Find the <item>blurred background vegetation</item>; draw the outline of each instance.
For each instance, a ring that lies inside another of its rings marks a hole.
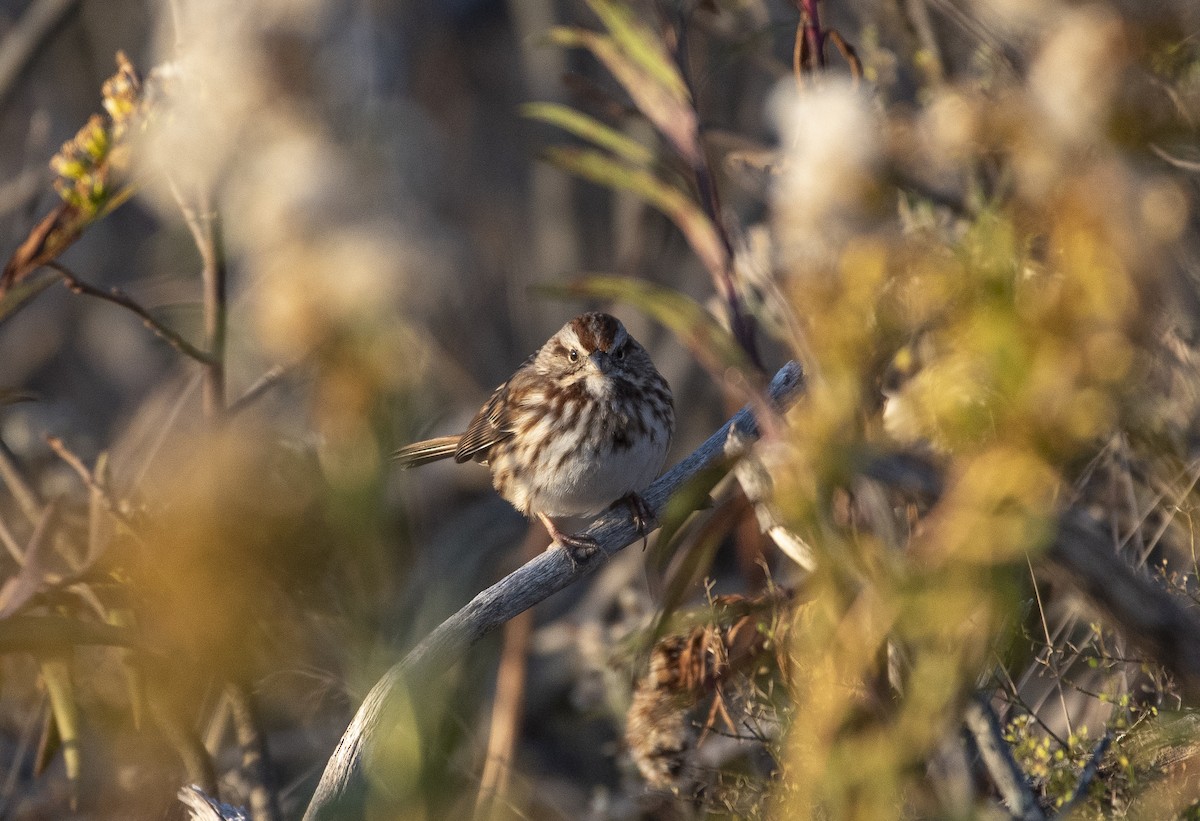
[[[384,729],[371,769],[370,818],[587,818],[1194,817],[1200,810],[1200,625],[1195,541],[1200,283],[1200,10],[1190,1],[883,0],[642,2],[521,0],[0,0],[0,256],[11,256],[0,289],[0,818],[184,818],[174,793],[190,782],[265,819],[301,817],[333,747],[368,689],[402,654],[472,596],[545,546],[545,538],[492,492],[485,469],[444,464],[400,475],[386,454],[412,439],[462,429],[489,391],[570,317],[586,306],[613,310],[647,348],[674,389],[677,423],[671,463],[690,452],[789,358],[804,364],[806,393],[786,414],[763,418],[764,439],[726,475],[706,474],[663,516],[665,531],[486,639],[432,687],[412,693],[407,720]]]

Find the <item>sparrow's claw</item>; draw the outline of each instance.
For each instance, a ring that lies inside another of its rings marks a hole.
[[[570,559],[573,567],[577,567],[579,563],[585,562],[601,550],[599,543],[595,538],[580,534],[565,534],[559,536],[556,540]]]
[[[538,515],[551,537],[564,551],[570,560],[574,569],[580,562],[584,562],[601,550],[599,543],[594,537],[580,534],[567,534],[560,530],[549,517],[543,514]]]
[[[617,501],[614,505],[624,505],[628,507],[636,532],[643,538],[643,551],[646,547],[649,533],[657,526],[658,521],[653,510],[645,500],[636,493],[630,493]]]

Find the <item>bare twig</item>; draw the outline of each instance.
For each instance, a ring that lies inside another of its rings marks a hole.
[[[249,794],[250,816],[254,821],[279,821],[283,817],[280,809],[276,792],[272,787],[270,769],[265,737],[261,730],[249,689],[243,682],[233,682],[226,688],[233,721],[242,755],[242,765],[248,774],[252,786]]]
[[[1171,154],[1157,144],[1151,143],[1149,146],[1152,152],[1161,159],[1171,165],[1182,170],[1196,173],[1200,173],[1200,162],[1195,161],[1182,158]]]
[[[1011,750],[1004,739],[998,718],[988,703],[979,698],[973,698],[967,702],[964,721],[984,764],[1003,801],[1015,818],[1025,821],[1037,821],[1045,817],[1026,777],[1013,757]]]
[[[243,392],[241,396],[232,402],[226,410],[226,416],[231,417],[243,411],[282,379],[288,372],[289,368],[282,365],[275,365],[265,372]]]
[[[210,359],[205,363],[205,372],[203,401],[206,416],[214,422],[225,415],[225,380],[226,288],[227,270],[219,218],[208,192],[198,193],[196,207],[192,206],[172,180],[171,188],[202,261],[203,308],[205,340]]]
[[[1069,709],[1067,704],[1063,682],[1063,671],[1058,669],[1054,656],[1054,641],[1051,637],[1046,614],[1032,563],[1028,556],[1025,556],[1040,622],[1046,643],[1046,664],[1053,676],[1068,735],[1074,735]]]
[[[104,506],[108,510],[123,524],[134,531],[134,525],[121,510],[119,504],[111,496],[105,486],[96,479],[92,472],[84,463],[81,458],[70,449],[61,438],[46,434],[45,440],[50,448],[78,475],[88,489],[98,495]]]
[[[215,425],[227,418],[225,353],[226,329],[227,267],[219,217],[209,191],[202,189],[196,193],[195,208],[174,182],[170,181],[172,191],[202,260],[203,311],[205,344],[209,356],[203,364],[203,412],[210,425]],[[226,685],[230,714],[242,753],[242,762],[252,783],[250,795],[250,817],[256,821],[278,821],[282,818],[277,795],[271,784],[271,767],[265,738],[250,689],[244,682],[230,681]]]
[[[0,43],[0,109],[4,108],[16,87],[17,82],[32,62],[41,52],[43,44],[58,31],[80,4],[80,0],[36,0],[26,10],[21,18]]]
[[[67,267],[56,261],[50,261],[45,265],[60,273],[67,288],[74,293],[94,297],[114,304],[129,310],[142,319],[145,326],[177,350],[207,367],[213,362],[213,355],[194,346],[176,332],[153,317],[146,308],[117,288],[106,291],[82,280]]]
[[[22,512],[30,523],[36,523],[40,517],[42,504],[36,491],[25,477],[13,454],[1,440],[0,442],[0,478],[12,494]]]
[[[601,550],[587,560],[575,562],[561,549],[549,549],[482,593],[442,624],[381,678],[368,694],[328,762],[305,816],[306,821],[335,818],[361,817],[367,787],[366,757],[398,718],[397,705],[403,702],[405,691],[428,682],[461,656],[475,641],[556,592],[596,571],[612,554],[641,539],[629,517],[623,511],[610,511],[597,520],[585,533],[597,540]],[[723,456],[725,441],[734,432],[750,434],[757,429],[751,409],[745,407],[695,451],[641,494],[652,510],[660,514],[669,498],[698,472]],[[768,390],[773,402],[786,405],[802,387],[800,366],[790,362],[776,374]]]
[[[170,705],[170,698],[164,693],[152,687],[147,691],[147,705],[152,719],[164,737],[180,757],[188,778],[202,790],[213,795],[217,794],[218,786],[216,771],[211,757],[192,728],[178,716]]]
[[[0,541],[18,566],[24,566],[24,555],[22,550],[12,533],[9,531],[2,518],[0,518]]]
[[[853,81],[857,85],[863,77],[863,69],[861,61],[854,47],[835,29],[830,29],[826,34],[848,65]]]
[[[513,618],[504,627],[503,646],[499,662],[485,760],[475,805],[475,818],[486,819],[496,817],[495,808],[508,791],[513,758],[522,717],[529,646],[533,624],[533,612],[529,609]],[[522,561],[532,560],[545,548],[546,539],[538,528],[530,527],[527,533],[522,552]]]

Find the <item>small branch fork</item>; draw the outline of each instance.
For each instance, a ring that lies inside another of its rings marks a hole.
[[[822,29],[818,5],[819,0],[792,0],[799,14],[793,50],[793,70],[797,85],[801,84],[804,71],[814,73],[826,69],[825,42],[832,42],[847,64],[854,82],[858,83],[863,75],[862,63],[853,47],[836,29]]]
[[[338,818],[362,817],[368,782],[365,763],[379,741],[399,719],[396,708],[409,690],[425,685],[454,662],[477,640],[556,592],[596,571],[612,555],[640,539],[629,516],[621,510],[608,512],[585,532],[599,543],[601,549],[585,561],[573,562],[563,549],[549,549],[480,594],[430,634],[376,683],[365,699],[328,762],[304,818],[308,821]],[[723,456],[725,443],[732,434],[756,439],[759,427],[751,408],[743,408],[701,446],[641,494],[651,509],[660,514],[669,498],[696,473]],[[776,374],[767,391],[775,406],[786,406],[801,390],[803,379],[800,367],[791,362]]]
[[[226,399],[227,267],[220,219],[210,191],[198,190],[192,202],[173,181],[168,181],[202,261],[203,323],[208,358],[203,363],[203,411],[208,424],[215,428],[231,414]],[[242,753],[242,766],[250,778],[250,815],[253,821],[279,821],[282,817],[277,793],[273,786],[269,752],[250,686],[244,681],[226,681],[226,688],[232,707],[230,715]]]
[[[61,274],[66,287],[74,293],[97,298],[125,308],[141,318],[145,326],[181,353],[207,367],[211,366],[217,359],[213,354],[200,349],[190,343],[175,331],[152,316],[149,311],[118,288],[114,288],[107,291],[90,284],[81,279],[69,268],[57,261],[50,261],[45,265]]]

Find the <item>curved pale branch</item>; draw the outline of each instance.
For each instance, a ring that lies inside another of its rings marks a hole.
[[[471,644],[520,613],[591,573],[618,551],[640,539],[628,515],[622,510],[609,512],[597,520],[585,533],[597,540],[602,549],[588,559],[574,564],[562,549],[549,549],[479,595],[437,628],[379,680],[371,689],[329,760],[304,819],[362,818],[367,783],[365,762],[382,730],[390,727],[407,692],[442,672],[461,656]],[[751,408],[744,408],[691,454],[641,494],[654,511],[659,514],[670,497],[696,473],[724,455],[724,445],[732,433],[749,439],[757,436],[757,426]],[[781,406],[797,395],[802,385],[802,371],[796,363],[788,363],[776,374],[768,389],[771,400]]]

